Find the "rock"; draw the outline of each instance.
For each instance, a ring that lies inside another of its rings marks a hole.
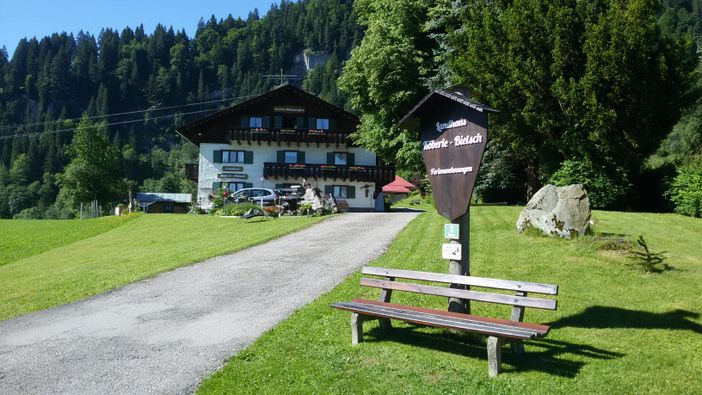
[[[530,227],[538,229],[549,235],[569,238],[590,232],[590,225],[591,213],[590,202],[586,191],[580,183],[563,187],[557,187],[553,185],[547,185],[543,187],[534,195],[520,214],[517,224],[517,231],[523,232]]]

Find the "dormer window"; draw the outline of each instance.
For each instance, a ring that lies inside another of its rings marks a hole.
[[[316,121],[316,129],[323,130],[329,130],[329,119],[327,118],[317,118]]]
[[[249,120],[249,127],[252,128],[261,128],[263,125],[263,121],[262,117],[250,117]]]

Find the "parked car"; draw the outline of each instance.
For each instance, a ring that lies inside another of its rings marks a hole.
[[[264,206],[275,205],[280,196],[273,190],[265,188],[245,188],[232,193],[230,199],[237,203],[251,202],[259,204],[262,202]]]

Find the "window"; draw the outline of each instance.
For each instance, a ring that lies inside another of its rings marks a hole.
[[[224,150],[226,151],[222,151],[222,163],[245,163],[245,152],[243,151],[228,151]]]
[[[334,153],[334,165],[347,165],[347,153]]]
[[[298,163],[298,152],[296,151],[285,151],[284,156],[284,163]]]
[[[251,192],[251,197],[256,198],[263,196],[265,196],[269,193],[266,190],[262,189],[253,189],[249,192]]]
[[[244,188],[245,187],[243,182],[224,182],[222,185],[231,192],[237,191]]]
[[[327,130],[329,129],[329,119],[327,118],[317,118],[316,121],[316,129]]]
[[[254,128],[261,128],[263,124],[263,122],[262,117],[250,117],[249,120],[249,127]]]
[[[333,189],[333,196],[336,198],[347,198],[347,186],[334,186]]]
[[[163,206],[163,212],[166,213],[173,213],[174,211],[174,206],[169,204],[167,204]]]

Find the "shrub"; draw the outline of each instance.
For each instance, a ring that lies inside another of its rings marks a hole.
[[[623,170],[618,169],[613,176],[602,167],[597,167],[584,161],[572,160],[567,160],[561,163],[561,167],[551,176],[549,182],[557,186],[564,186],[572,184],[582,184],[586,189],[592,207],[597,209],[610,208],[620,201],[626,192],[629,184],[626,176]]]
[[[17,214],[15,214],[13,218],[16,219],[42,219],[43,217],[42,213],[40,209],[36,207],[30,207],[32,208],[28,208],[24,209]]]
[[[702,158],[699,157],[694,160],[677,168],[677,175],[671,183],[666,195],[674,205],[676,213],[696,217],[702,216]]]
[[[216,211],[216,214],[222,216],[241,216],[249,210],[253,208],[259,208],[260,206],[256,204],[248,203],[244,203],[236,204],[230,203]]]
[[[630,256],[629,257],[635,264],[646,272],[651,273],[659,273],[673,269],[671,266],[664,262],[666,258],[665,252],[651,252],[642,234],[637,240],[637,243],[641,249],[629,249]]]

